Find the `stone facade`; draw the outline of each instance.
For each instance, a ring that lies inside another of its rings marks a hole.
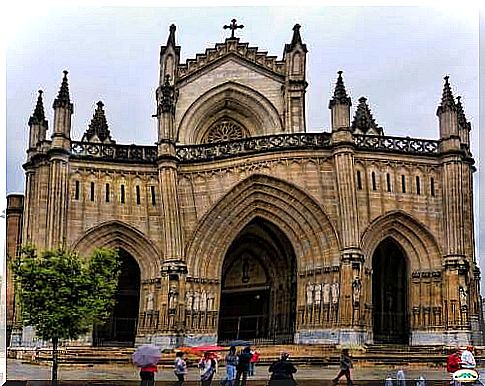
[[[53,133],[49,141],[41,91],[30,124],[30,140],[27,152],[25,197],[9,196],[7,216],[9,258],[14,258],[19,243],[31,242],[41,249],[65,245],[86,256],[97,246],[119,247],[137,263],[140,278],[133,340],[167,345],[213,343],[225,337],[277,342],[361,344],[387,340],[415,345],[478,342],[482,336],[472,332],[480,319],[479,273],[474,252],[472,175],[475,170],[469,142],[470,127],[459,98],[455,101],[447,77],[438,111],[440,140],[387,137],[374,120],[365,98],[360,98],[354,117],[340,71],[329,107],[331,111],[331,131],[306,134],[305,115],[305,71],[307,50],[297,25],[280,61],[233,37],[180,64],[180,47],[175,44],[175,26],[171,26],[167,43],[160,51],[160,81],[157,91],[158,142],[156,146],[118,145],[110,134],[102,102],[98,102],[93,118],[81,141],[71,139],[71,104],[66,71],[54,107]],[[243,310],[247,301],[251,304],[242,317],[233,313],[234,303]],[[13,290],[9,278],[9,310],[13,311]],[[10,327],[15,323],[14,313],[8,312]]]

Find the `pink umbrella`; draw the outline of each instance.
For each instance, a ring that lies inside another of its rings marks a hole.
[[[150,344],[146,344],[141,346],[133,353],[132,358],[134,364],[139,367],[144,367],[153,365],[157,364],[161,357],[161,353],[160,348],[154,345]]]

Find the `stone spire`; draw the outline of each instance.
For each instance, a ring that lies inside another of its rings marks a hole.
[[[335,88],[333,97],[332,98],[329,103],[329,107],[330,109],[336,104],[344,104],[350,106],[351,106],[351,99],[347,94],[343,80],[342,75],[343,71],[338,71],[338,77]]]
[[[457,111],[458,124],[463,127],[466,127],[467,125],[467,120],[464,111],[463,106],[461,102],[461,96],[458,96],[456,97],[457,101],[456,105]]]
[[[176,26],[173,24],[171,24],[169,28],[169,35],[168,37],[166,46],[171,46],[175,47],[176,46],[175,37]]]
[[[367,104],[367,99],[364,97],[359,98],[359,103],[351,126],[354,133],[358,133],[372,135],[383,135],[383,129],[377,125]]]
[[[285,47],[285,52],[288,52],[293,51],[294,47],[301,46],[304,52],[307,53],[308,51],[306,47],[306,44],[303,43],[302,40],[300,33],[300,28],[301,28],[300,24],[295,24],[293,28],[293,34],[292,39],[290,44],[286,44]]]
[[[69,92],[68,81],[67,77],[68,71],[65,70],[63,71],[64,75],[57,98],[54,101],[53,108],[62,107],[66,107],[70,105],[70,99]]]
[[[447,111],[452,111],[456,112],[456,107],[453,95],[450,87],[449,80],[449,76],[445,76],[444,78],[445,82],[443,90],[442,98],[441,103],[437,110],[437,115],[439,115]]]
[[[30,117],[29,121],[29,125],[38,124],[46,124],[44,109],[42,96],[43,92],[44,91],[40,90],[37,92],[39,93],[35,109],[32,116]]]
[[[91,142],[113,143],[108,126],[104,110],[103,109],[104,104],[100,101],[97,101],[97,106],[90,124],[89,124],[88,128],[83,136],[82,141]]]

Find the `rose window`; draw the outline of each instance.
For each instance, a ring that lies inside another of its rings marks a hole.
[[[230,121],[221,121],[211,128],[208,133],[206,142],[211,143],[236,140],[244,138],[246,135],[245,130],[241,126],[234,122]]]

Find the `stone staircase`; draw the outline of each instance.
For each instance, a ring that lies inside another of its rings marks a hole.
[[[350,350],[355,367],[362,367],[379,365],[390,366],[417,366],[440,367],[445,365],[447,355],[443,346],[416,346],[373,344]],[[261,354],[259,365],[268,365],[280,357],[280,352],[285,351],[290,353],[290,357],[295,364],[301,366],[326,366],[339,364],[340,348],[334,345],[262,345],[254,346]],[[91,347],[82,346],[78,347],[62,347],[59,354],[61,364],[90,365],[95,364],[130,364],[134,348],[120,347]],[[48,349],[41,349],[37,351],[30,349],[9,349],[9,358],[20,359],[32,363],[45,364],[50,363],[52,352]],[[158,365],[172,367],[175,356],[174,350],[165,350]],[[188,366],[196,365],[201,355],[194,354],[187,354]],[[482,363],[483,350],[479,348],[476,358],[478,363]]]

